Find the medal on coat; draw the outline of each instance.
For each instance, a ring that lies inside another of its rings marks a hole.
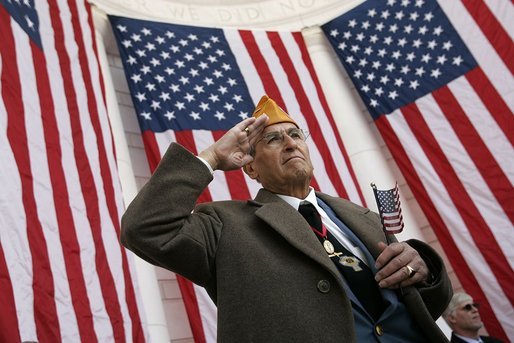
[[[339,252],[335,252],[335,249],[333,245],[329,240],[325,238],[325,241],[323,242],[323,246],[328,255],[329,258],[335,257],[339,257],[343,254]]]
[[[332,243],[327,239],[325,239],[323,243],[323,246],[326,252],[330,255],[334,254],[335,250],[335,249]]]
[[[360,264],[360,261],[356,258],[352,256],[341,256],[339,260],[339,263],[344,266],[347,267],[354,269],[355,272],[362,271],[362,269],[359,264]]]

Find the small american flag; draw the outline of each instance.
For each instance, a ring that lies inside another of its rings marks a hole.
[[[404,225],[399,194],[398,184],[396,184],[394,188],[387,190],[378,190],[376,186],[372,185],[376,199],[384,231],[387,234],[394,234],[402,232]]]

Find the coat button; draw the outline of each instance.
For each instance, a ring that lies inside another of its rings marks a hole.
[[[328,293],[330,290],[330,282],[326,280],[320,280],[317,285],[318,290],[322,293]]]
[[[384,332],[382,326],[380,325],[376,325],[375,328],[375,332],[378,336],[382,336]]]

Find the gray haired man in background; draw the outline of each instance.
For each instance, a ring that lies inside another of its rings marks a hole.
[[[444,318],[452,330],[451,343],[501,343],[502,341],[492,337],[479,335],[479,331],[483,326],[483,324],[478,310],[479,308],[479,304],[474,302],[472,297],[466,293],[460,292],[454,294],[447,308],[443,314]]]

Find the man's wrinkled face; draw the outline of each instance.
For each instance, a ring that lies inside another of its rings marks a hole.
[[[479,330],[483,326],[478,309],[477,305],[474,304],[472,300],[468,300],[461,303],[456,309],[453,315],[452,321],[454,321],[454,325],[462,330]]]
[[[305,142],[305,136],[291,123],[278,123],[265,128],[261,136],[254,145],[254,161],[247,166],[247,172],[250,177],[260,182],[267,189],[279,194],[289,194],[288,190],[295,185],[304,185],[309,183],[313,173],[313,167],[311,162],[308,148]]]

